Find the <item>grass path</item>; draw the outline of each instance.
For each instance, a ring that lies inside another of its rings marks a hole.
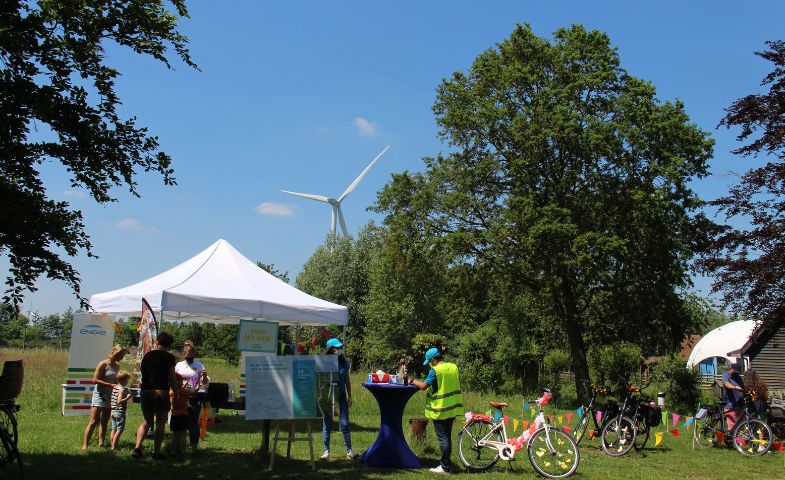
[[[222,423],[210,428],[207,439],[196,453],[181,460],[169,459],[157,462],[149,459],[150,443],[145,443],[149,457],[137,462],[129,456],[133,433],[142,418],[137,404],[130,406],[126,431],[123,435],[119,452],[109,452],[94,446],[85,453],[79,450],[86,417],[61,417],[60,412],[61,384],[66,374],[67,352],[46,349],[27,351],[4,349],[0,351],[0,360],[22,357],[25,361],[25,380],[23,392],[19,400],[20,445],[30,479],[80,479],[93,477],[96,473],[114,479],[189,478],[193,479],[254,478],[271,478],[259,453],[260,422],[245,420],[226,411],[221,412]],[[761,458],[748,458],[728,449],[692,450],[689,434],[674,438],[667,434],[661,447],[653,448],[653,437],[643,453],[632,452],[623,458],[612,458],[602,453],[597,440],[585,442],[581,448],[581,464],[573,479],[649,480],[686,479],[694,480],[785,479],[785,467],[782,454],[771,454]],[[386,478],[416,479],[438,477],[426,471],[367,469],[344,457],[340,432],[334,432],[332,439],[333,459],[318,462],[315,474],[309,469],[307,444],[294,444],[291,459],[277,458],[274,478],[305,480],[323,478],[327,475],[343,478],[381,479]],[[357,374],[353,379],[355,403],[351,411],[352,440],[357,451],[362,452],[374,442],[379,422],[378,409],[372,396],[359,385],[364,375]],[[512,466],[505,462],[482,474],[462,474],[461,478],[489,479],[538,478],[522,452]],[[427,442],[412,447],[427,467],[437,465],[437,445],[431,425],[427,427]],[[238,368],[226,365],[220,360],[204,359],[214,381],[239,380]],[[474,411],[486,411],[488,401],[495,398],[468,393],[464,403]],[[408,405],[403,419],[422,416],[424,396],[418,393]],[[0,478],[18,478],[14,465],[0,469]],[[320,424],[314,424],[315,451],[321,453]],[[496,399],[520,406],[524,397]],[[522,412],[509,410],[510,416],[520,418]],[[453,462],[459,461],[454,447]],[[455,435],[462,424],[457,421]]]

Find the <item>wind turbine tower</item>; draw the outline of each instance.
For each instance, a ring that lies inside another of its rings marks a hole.
[[[348,233],[344,217],[341,208],[341,203],[355,188],[376,163],[386,152],[390,147],[389,145],[384,148],[348,187],[338,199],[333,198],[320,195],[301,193],[283,190],[282,192],[314,200],[330,204],[332,213],[330,233],[334,236],[336,233],[336,222],[340,223],[341,231],[344,236],[348,236]]]

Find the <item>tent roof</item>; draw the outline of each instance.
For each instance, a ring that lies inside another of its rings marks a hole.
[[[728,353],[739,350],[745,343],[754,329],[756,322],[751,320],[739,320],[721,326],[711,331],[700,339],[693,349],[687,361],[687,367],[691,368],[705,359],[713,357],[722,357],[727,359],[733,363],[737,359],[728,355]]]
[[[200,253],[169,270],[143,281],[117,290],[91,295],[90,306],[94,312],[127,315],[139,315],[143,297],[155,311],[163,311],[165,319],[217,323],[238,323],[241,318],[264,318],[286,324],[315,325],[345,325],[348,318],[348,308],[309,295],[270,274],[245,257],[225,240],[220,239]]]

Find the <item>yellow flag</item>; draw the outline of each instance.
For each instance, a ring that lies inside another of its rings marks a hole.
[[[655,432],[655,447],[656,447],[662,442],[663,438],[663,432]]]
[[[559,424],[563,424],[563,416],[560,415],[556,418],[558,418],[558,422]]]
[[[518,426],[519,420],[515,419],[513,419],[513,432],[516,432],[518,428]]]

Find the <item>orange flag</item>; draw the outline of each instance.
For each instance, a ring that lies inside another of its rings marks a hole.
[[[715,431],[716,437],[719,444],[725,443],[724,442],[725,438],[725,434],[724,433],[719,431]]]
[[[571,420],[572,416],[572,412],[568,412],[565,414],[568,424]]]

